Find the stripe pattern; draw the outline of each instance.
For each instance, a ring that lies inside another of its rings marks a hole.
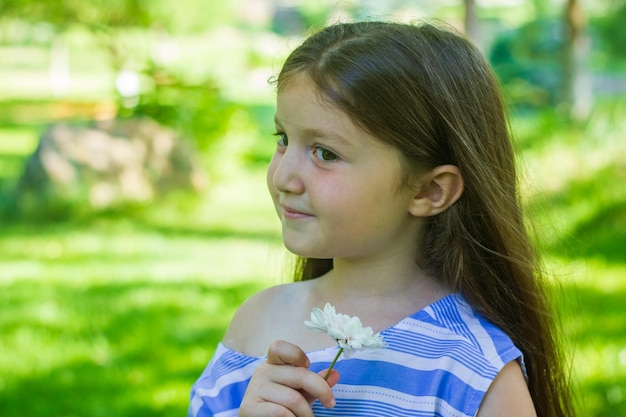
[[[490,384],[505,364],[518,359],[523,366],[522,354],[505,333],[476,313],[460,295],[453,293],[380,333],[388,346],[383,349],[358,351],[350,358],[341,357],[334,367],[341,373],[340,382],[332,389],[337,402],[333,409],[325,409],[318,401],[312,405],[315,416],[422,417],[466,417],[475,415]],[[235,417],[247,385],[254,371],[265,359],[241,354],[219,344],[213,358],[192,388],[188,417]],[[337,347],[308,353],[312,371],[318,372],[328,367],[337,352]]]

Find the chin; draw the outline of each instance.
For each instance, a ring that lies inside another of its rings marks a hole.
[[[284,245],[288,251],[298,256],[303,258],[326,259],[330,258],[327,253],[323,253],[322,251],[315,250],[311,248],[308,248],[302,245],[294,244],[287,241],[283,241]]]

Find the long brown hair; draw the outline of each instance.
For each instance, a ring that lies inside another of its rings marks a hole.
[[[348,114],[357,125],[381,140],[400,149],[403,154],[407,182],[416,170],[450,164],[458,166],[464,180],[464,192],[460,199],[442,214],[427,218],[417,259],[421,266],[464,297],[484,316],[507,332],[523,353],[528,376],[529,389],[539,416],[561,417],[573,415],[567,378],[565,374],[553,316],[545,289],[540,260],[532,244],[525,226],[519,194],[516,164],[508,122],[499,86],[489,65],[476,47],[452,30],[430,23],[412,25],[384,22],[362,22],[333,25],[311,36],[288,57],[277,79],[278,91],[286,87],[294,74],[306,73],[319,89],[320,95]],[[296,280],[313,279],[332,269],[332,260],[300,258],[296,268]]]

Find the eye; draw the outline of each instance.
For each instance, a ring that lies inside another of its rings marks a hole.
[[[286,134],[282,132],[277,132],[273,134],[279,138],[277,143],[278,145],[279,146],[284,147],[288,146],[288,139]]]
[[[316,145],[313,149],[315,155],[320,161],[327,162],[333,161],[338,159],[338,156],[333,152],[323,147],[317,146]]]

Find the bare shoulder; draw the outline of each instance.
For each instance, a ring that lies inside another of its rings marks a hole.
[[[512,361],[503,367],[489,388],[478,412],[476,417],[536,417],[537,415],[525,380],[520,366],[517,361]]]
[[[282,334],[287,333],[283,328],[290,323],[284,319],[288,317],[297,316],[301,314],[298,310],[298,301],[304,295],[304,288],[303,283],[290,283],[267,288],[252,296],[241,305],[235,314],[223,339],[223,343],[230,348],[249,355],[258,356],[265,355],[267,348],[272,341],[279,339]]]

